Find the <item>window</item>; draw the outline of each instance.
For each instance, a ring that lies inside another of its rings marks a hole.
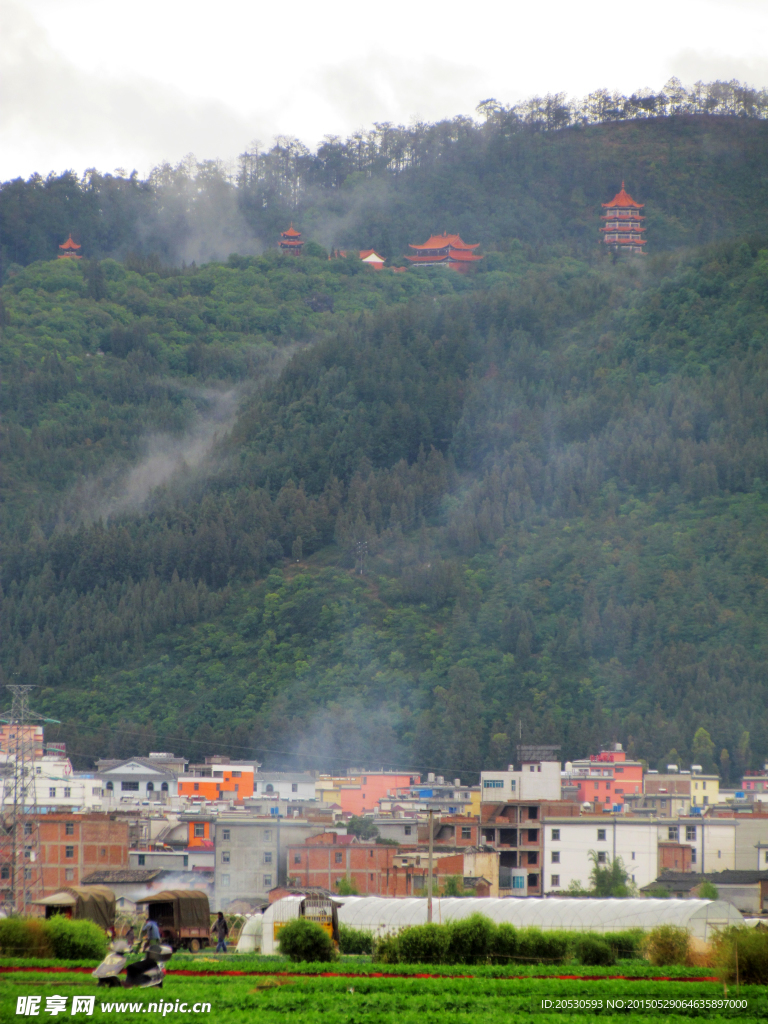
[[[226,864],[230,864],[230,851],[222,851],[221,861]]]
[[[292,794],[293,793],[297,793],[298,791],[298,784],[294,783],[293,783],[291,787]]]
[[[538,820],[538,807],[528,807],[528,816],[529,820]]]
[[[27,880],[31,880],[32,878],[32,869],[30,868],[25,868],[24,871],[24,879]]]
[[[114,785],[112,781],[108,781],[106,785],[106,790],[110,792],[114,790]]]
[[[299,854],[294,854],[294,864],[301,864],[302,860],[300,852]]]
[[[709,802],[709,798],[708,796],[704,796],[703,799],[703,803],[706,807],[707,806]]]
[[[686,841],[690,842],[696,840],[696,826],[686,825]]]
[[[272,864],[272,851],[265,851],[263,855],[263,864]]]
[[[145,866],[145,855],[143,854],[139,854],[138,857],[138,865],[141,866]]]
[[[560,884],[560,876],[555,874],[556,875],[551,875],[551,886],[555,888],[559,888]]]
[[[510,783],[510,789],[513,791],[517,790],[516,789],[516,780],[511,780]]]
[[[56,789],[55,787],[51,787],[50,789],[49,787],[49,798],[51,798],[55,799],[56,797]]]
[[[697,863],[697,852],[695,847],[694,846],[691,850],[691,863],[693,864]]]
[[[533,865],[537,865],[538,861],[538,856],[537,852],[533,851],[529,851],[527,854],[527,863],[529,866]]]
[[[614,769],[616,773],[623,773],[624,770],[623,767],[617,766]]]
[[[703,781],[702,784],[702,789],[706,791],[707,785],[706,781]]]
[[[104,858],[107,854],[107,849],[103,847],[101,848],[100,849],[100,856]]]
[[[201,838],[205,836],[205,828],[204,824],[200,823],[194,823],[194,837]]]
[[[370,881],[373,881],[374,879],[374,874],[372,873],[370,873]]]
[[[552,829],[551,837],[552,841],[560,841],[560,828],[556,829]]]
[[[370,851],[369,849],[369,856],[371,859],[374,855],[374,852],[372,848]]]
[[[67,799],[71,798],[71,788],[64,787],[64,798]]]
[[[199,783],[194,783],[193,786],[193,790],[197,792],[198,790],[199,792]]]
[[[65,858],[70,859],[74,859],[74,846],[65,846]]]
[[[631,859],[634,860],[636,859],[636,855],[634,851],[632,851],[631,855]]]
[[[187,868],[189,865],[189,859],[188,855],[183,855],[183,867]]]
[[[139,790],[139,785],[138,781],[121,781],[121,791],[133,791],[135,792]]]
[[[271,784],[267,784],[265,790],[266,793],[273,793],[274,791],[274,786]]]
[[[335,863],[339,864],[342,863],[343,857],[343,856],[342,852],[337,851],[336,853],[335,851]]]
[[[525,879],[521,876],[512,876],[512,889],[523,889],[525,886]]]
[[[606,829],[597,829],[597,841],[606,841]]]
[[[100,788],[98,787],[93,787],[92,790],[92,796],[101,796],[102,792]]]
[[[75,873],[73,868],[65,868],[65,881],[73,881]]]
[[[154,792],[154,784],[152,781],[148,781],[146,787],[147,792]]]
[[[263,836],[264,842],[266,843],[271,842],[271,829],[269,830],[265,830]]]
[[[597,853],[597,862],[600,864],[605,864],[607,861],[607,855],[605,851],[601,851]]]
[[[230,829],[226,828],[222,830],[222,840],[225,841],[230,841]]]
[[[679,833],[678,826],[668,826],[668,841],[673,841],[677,842],[679,837]]]
[[[404,834],[409,837],[412,833],[412,827],[410,826],[405,826],[404,829]]]
[[[718,850],[718,859],[721,859],[721,852],[722,851]]]
[[[220,874],[220,883],[222,887],[230,887],[230,874]]]
[[[528,842],[535,843],[538,841],[538,830],[534,829],[527,829],[527,836]]]
[[[271,888],[272,884],[272,878],[271,874],[265,874],[263,877],[263,886],[266,888]]]
[[[5,865],[0,866],[0,879],[6,880],[10,878],[10,865],[5,864]]]
[[[472,836],[472,831],[471,826],[462,826],[461,831],[461,838],[464,840],[471,840]]]
[[[161,785],[161,792],[168,792],[169,790],[169,786],[167,782],[163,782]]]
[[[32,835],[33,827],[31,822],[25,822],[24,827],[24,836]]]
[[[240,771],[232,771],[231,774],[232,778],[241,778],[242,776],[242,772]]]
[[[497,780],[483,779],[483,789],[499,789],[504,788],[503,780]]]
[[[560,862],[560,851],[551,851],[551,862],[559,864]]]

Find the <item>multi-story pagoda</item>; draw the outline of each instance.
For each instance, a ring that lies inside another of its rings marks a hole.
[[[280,249],[293,255],[300,255],[304,244],[301,238],[301,233],[295,230],[291,222],[289,229],[281,233],[278,244]]]
[[[626,191],[622,180],[621,189],[609,203],[601,204],[606,211],[602,218],[606,224],[600,229],[603,234],[605,244],[617,251],[636,253],[643,253],[646,239],[642,237],[645,230],[641,223],[645,218],[638,213],[644,205],[634,201]]]
[[[409,244],[410,248],[417,251],[414,255],[406,255],[406,259],[415,265],[428,266],[448,266],[463,272],[467,271],[471,263],[481,260],[483,256],[472,251],[479,247],[480,243],[469,244],[463,242],[458,234],[450,235],[446,233],[442,235],[433,235],[424,244]]]
[[[59,248],[64,251],[58,254],[58,258],[63,259],[82,259],[83,257],[75,251],[81,248],[81,245],[74,242],[70,233],[65,243],[59,245]]]

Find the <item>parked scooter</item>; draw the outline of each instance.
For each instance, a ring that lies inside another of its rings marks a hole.
[[[133,949],[123,940],[116,940],[112,945],[112,949],[91,974],[98,979],[99,986],[118,987],[162,987],[165,974],[165,964],[174,952],[170,946],[152,943],[142,959],[128,963],[128,957]],[[123,970],[127,972],[124,980],[120,976]]]

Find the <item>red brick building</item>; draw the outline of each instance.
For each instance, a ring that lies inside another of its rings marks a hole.
[[[128,868],[129,824],[124,818],[119,819],[114,815],[100,813],[80,814],[57,813],[38,816],[39,842],[43,872],[43,894],[47,895],[67,885],[78,885],[84,876],[98,869]]]

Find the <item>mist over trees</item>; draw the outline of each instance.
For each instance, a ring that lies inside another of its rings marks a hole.
[[[644,89],[629,97],[601,90],[573,102],[561,94],[535,97],[510,107],[489,98],[477,107],[478,120],[466,117],[407,126],[383,123],[345,138],[326,136],[312,153],[299,139],[279,136],[268,150],[252,142],[233,165],[188,156],[175,167],[167,163],[154,168],[147,179],[89,169],[80,178],[72,171],[9,181],[0,186],[0,276],[10,266],[49,258],[71,230],[84,245],[84,253],[94,258],[152,255],[166,266],[226,259],[231,253],[258,254],[270,248],[290,220],[300,221],[304,237],[330,247],[373,247],[391,259],[401,257],[409,242],[449,227],[493,250],[505,251],[511,238],[536,245],[565,244],[583,256],[592,251],[598,204],[611,198],[626,176],[628,188],[654,207],[654,244],[657,251],[766,228],[762,173],[767,125],[768,92],[733,82],[699,83],[687,90],[674,78],[658,94]],[[611,127],[611,145],[594,146],[595,128]],[[659,167],[674,162],[674,183]]]
[[[394,128],[373,143],[330,140],[314,155],[289,140],[243,158],[239,180],[216,164],[159,169],[150,181],[96,175],[3,185],[0,212],[18,249],[2,283],[0,478],[0,667],[2,676],[40,686],[36,705],[62,721],[61,737],[79,760],[164,749],[258,755],[270,764],[335,768],[364,763],[434,769],[452,777],[513,761],[516,738],[560,744],[566,758],[618,741],[651,764],[706,762],[732,781],[768,757],[768,546],[764,527],[768,505],[768,223],[760,167],[768,130],[757,98],[738,99],[733,87],[726,117],[631,102],[626,118],[558,124],[486,103],[486,121],[424,126],[417,159]],[[390,249],[445,226],[481,243],[486,256],[474,273],[370,271],[311,246],[300,259],[245,250],[205,265],[182,265],[178,255],[201,223],[230,232],[220,207],[267,245],[292,218],[310,240],[388,237]],[[631,154],[634,195],[646,204],[650,257],[614,261],[599,240],[599,203],[614,195]],[[159,452],[194,452],[195,432],[213,421],[222,395],[234,395],[232,413],[209,433],[200,457],[176,458],[126,505],[119,498]],[[69,229],[64,208],[82,211],[87,259],[77,263],[53,258]]]

